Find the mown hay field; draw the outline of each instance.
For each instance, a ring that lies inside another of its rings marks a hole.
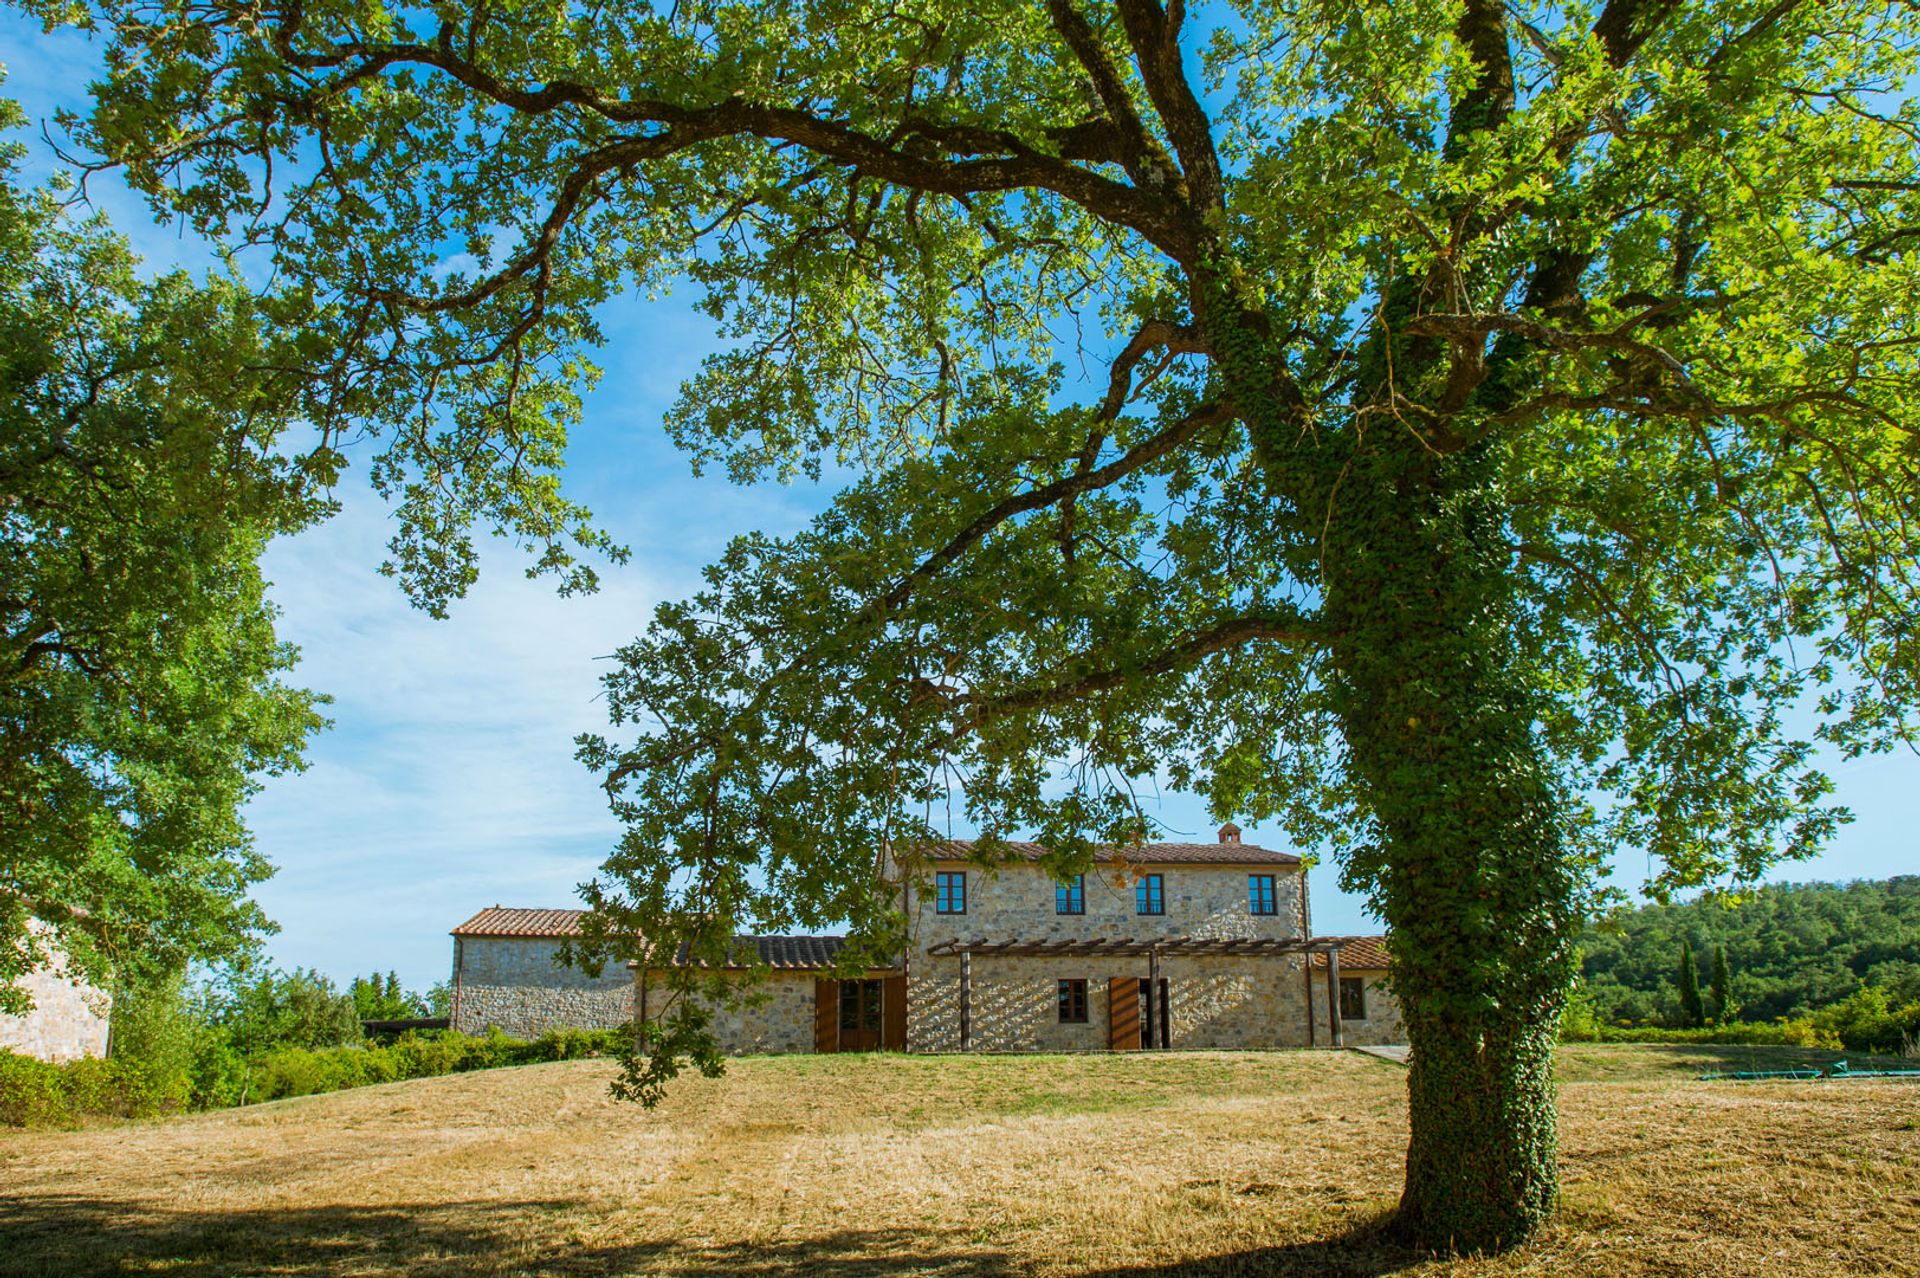
[[[1564,1212],[1541,1240],[1501,1257],[1449,1263],[1396,1250],[1378,1231],[1397,1194],[1406,1120],[1401,1067],[1351,1052],[1228,1053],[1063,1057],[792,1057],[737,1060],[721,1080],[683,1079],[655,1113],[608,1099],[609,1064],[591,1060],[428,1079],[224,1112],[71,1132],[0,1132],[0,1273],[11,1275],[810,1275],[1321,1275],[1920,1275],[1920,1082],[1698,1083],[1700,1067],[1774,1065],[1780,1056],[1763,1050],[1582,1046],[1562,1054]]]

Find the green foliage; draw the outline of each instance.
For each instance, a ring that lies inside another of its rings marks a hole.
[[[389,1045],[322,1048],[278,1046],[245,1060],[230,1049],[213,1051],[186,1076],[143,1061],[91,1060],[55,1065],[0,1050],[0,1126],[73,1126],[88,1118],[134,1118],[316,1094],[354,1087],[482,1069],[627,1054],[632,1050],[631,1034],[620,1030],[551,1032],[533,1040],[517,1040],[494,1033],[480,1038],[446,1031],[404,1035]]]
[[[298,768],[305,739],[321,725],[314,695],[281,682],[296,654],[277,639],[256,561],[269,538],[301,528],[324,510],[302,470],[274,451],[304,395],[292,374],[298,334],[279,327],[290,317],[226,277],[140,279],[135,257],[100,221],[75,221],[53,191],[23,192],[17,185],[18,144],[0,142],[0,812],[4,812],[5,855],[0,857],[0,1011],[25,1011],[21,975],[45,964],[55,943],[81,975],[104,987],[242,953],[268,926],[246,890],[269,873],[240,817],[260,778]],[[0,100],[0,127],[17,126],[18,110]]]
[[[297,969],[285,972],[269,968],[233,977],[216,993],[209,1020],[228,1034],[236,1051],[246,1056],[279,1047],[324,1048],[360,1042],[362,1034],[354,996],[340,993],[330,979],[316,971]]]
[[[1717,1022],[1726,1022],[1738,1014],[1738,1005],[1734,996],[1731,972],[1724,944],[1714,944],[1709,988],[1712,1018]]]
[[[1575,1027],[1571,1032],[1563,1031],[1563,1041],[1576,1042],[1753,1045],[1832,1049],[1840,1049],[1844,1043],[1834,1032],[1810,1019],[1804,1018],[1766,1023],[1748,1022],[1688,1029],[1649,1026],[1624,1027],[1596,1021]]]
[[[431,1002],[438,988],[424,997],[405,990],[401,985],[396,972],[389,971],[384,978],[377,972],[365,978],[355,977],[349,991],[359,1021],[390,1020],[406,1020],[446,1014],[431,1012]]]
[[[74,1126],[84,1117],[142,1118],[180,1112],[189,1101],[181,1078],[137,1063],[90,1059],[56,1065],[0,1049],[0,1126]]]
[[[1756,1021],[1803,1017],[1845,999],[1864,984],[1885,990],[1895,1006],[1920,1000],[1920,876],[1900,876],[1884,881],[1767,885],[1732,898],[1710,896],[1679,904],[1655,904],[1611,917],[1582,938],[1584,977],[1602,1021],[1681,1023],[1670,958],[1684,939],[1698,952],[1724,954],[1729,982],[1737,982],[1736,1008],[1729,1014]]]
[[[1884,989],[1864,986],[1842,1002],[1814,1013],[1811,1020],[1818,1029],[1836,1039],[1849,1051],[1885,1054],[1914,1054],[1916,1045],[1920,1043],[1920,998],[1897,1007]]]
[[[1684,939],[1681,944],[1678,972],[1676,981],[1683,1029],[1703,1027],[1706,1019],[1699,981],[1697,962],[1690,942]]]
[[[1852,754],[1912,739],[1920,694],[1916,332],[1920,9],[1871,2],[1382,0],[1166,7],[1142,0],[580,6],[556,0],[450,10],[324,4],[281,15],[229,0],[175,10],[138,0],[48,1],[35,10],[107,29],[109,72],[80,141],[121,162],[159,207],[212,234],[273,245],[276,268],[320,302],[310,330],[338,359],[319,383],[436,424],[395,436],[375,479],[402,499],[400,569],[431,602],[464,584],[463,528],[478,508],[563,554],[573,508],[517,504],[497,490],[505,459],[546,479],[591,370],[596,310],[616,289],[690,280],[724,339],[668,418],[689,455],[740,480],[849,468],[833,508],[795,536],[738,538],[693,599],[664,606],[606,681],[616,735],[581,740],[627,830],[594,893],[588,950],[633,936],[717,962],[736,932],[849,923],[869,952],[898,945],[904,922],[890,886],[951,812],[991,837],[1031,832],[1057,875],[1088,869],[1093,845],[1152,835],[1146,778],[1205,794],[1217,815],[1280,822],[1303,846],[1327,846],[1396,935],[1396,986],[1415,1048],[1405,1226],[1429,1244],[1473,1250],[1523,1238],[1546,1217],[1556,1188],[1549,1050],[1606,854],[1644,853],[1658,897],[1811,853],[1844,819],[1813,760],[1816,741]],[[655,1039],[628,1082],[640,1098],[712,1042],[695,1017]],[[725,982],[688,963],[677,994]]]

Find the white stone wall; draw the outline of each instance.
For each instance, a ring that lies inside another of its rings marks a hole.
[[[634,1015],[634,979],[623,963],[610,962],[598,978],[556,962],[557,942],[541,938],[455,937],[453,1029],[480,1035],[493,1028],[514,1037],[535,1037],[551,1029],[610,1029],[630,1024]]]
[[[1136,915],[1132,878],[1117,884],[1110,868],[1086,875],[1084,915],[1056,914],[1054,882],[1036,867],[1014,864],[990,873],[977,867],[942,864],[937,869],[966,869],[969,878],[966,914],[938,915],[932,896],[910,897],[909,1050],[959,1051],[959,957],[928,955],[928,948],[949,940],[1149,939],[1172,936],[1289,938],[1301,935],[1301,875],[1295,866],[1170,865],[1144,868],[1163,877],[1164,915]],[[1008,958],[976,953],[972,959],[971,1046],[974,1050],[1103,1050],[1109,1045],[1109,979],[1146,976],[1150,962],[1140,958]],[[1263,957],[1172,957],[1161,960],[1160,975],[1168,981],[1171,1046],[1195,1048],[1295,1047],[1307,1043],[1302,956]],[[1076,978],[1089,982],[1089,1018],[1085,1024],[1059,1023],[1057,980]],[[1274,874],[1278,914],[1253,916],[1248,907],[1248,875]]]
[[[773,1053],[812,1052],[815,1046],[814,1028],[816,976],[815,972],[770,971],[744,1004],[714,1008],[712,1026],[723,1051],[730,1055]],[[650,973],[645,1009],[649,1020],[658,1020],[665,1009],[665,973]]]
[[[64,956],[55,948],[53,967],[29,973],[20,984],[34,1003],[33,1009],[23,1017],[0,1015],[0,1048],[55,1063],[107,1054],[110,995],[83,982],[69,979],[64,969]],[[28,925],[44,938],[50,929],[35,920]]]

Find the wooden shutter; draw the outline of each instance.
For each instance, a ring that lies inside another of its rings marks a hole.
[[[1109,980],[1109,1045],[1112,1050],[1139,1050],[1141,1046],[1140,981],[1135,977],[1114,977]]]
[[[838,1051],[839,1017],[839,981],[816,978],[816,1002],[814,1027],[816,1052],[831,1053]]]
[[[882,1049],[892,1051],[905,1051],[907,1046],[907,991],[906,976],[886,977],[883,982],[883,1020]]]

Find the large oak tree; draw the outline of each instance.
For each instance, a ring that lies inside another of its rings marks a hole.
[[[366,375],[425,406],[405,461],[418,524],[443,534],[471,510],[446,484],[481,493],[551,446],[603,301],[690,278],[725,336],[668,420],[693,457],[747,479],[837,467],[850,480],[829,511],[796,537],[737,540],[697,599],[663,609],[608,683],[625,740],[584,743],[630,829],[595,893],[611,926],[716,946],[735,926],[852,923],[877,938],[901,925],[877,874],[958,812],[987,832],[1037,832],[1071,873],[1094,844],[1153,832],[1136,787],[1159,779],[1332,851],[1394,931],[1397,991],[1414,1047],[1403,1225],[1424,1242],[1474,1248],[1526,1237],[1556,1196],[1551,1051],[1578,924],[1612,849],[1645,853],[1656,890],[1756,874],[1832,831],[1814,742],[1859,752],[1911,738],[1915,687],[1917,174],[1912,5],[1788,1],[1252,0],[1193,9],[1181,0],[842,0],[385,7],[375,0],[94,0],[115,41],[86,142],[207,232],[266,242],[320,301],[342,384]],[[698,1041],[693,1016],[641,1077]]]

